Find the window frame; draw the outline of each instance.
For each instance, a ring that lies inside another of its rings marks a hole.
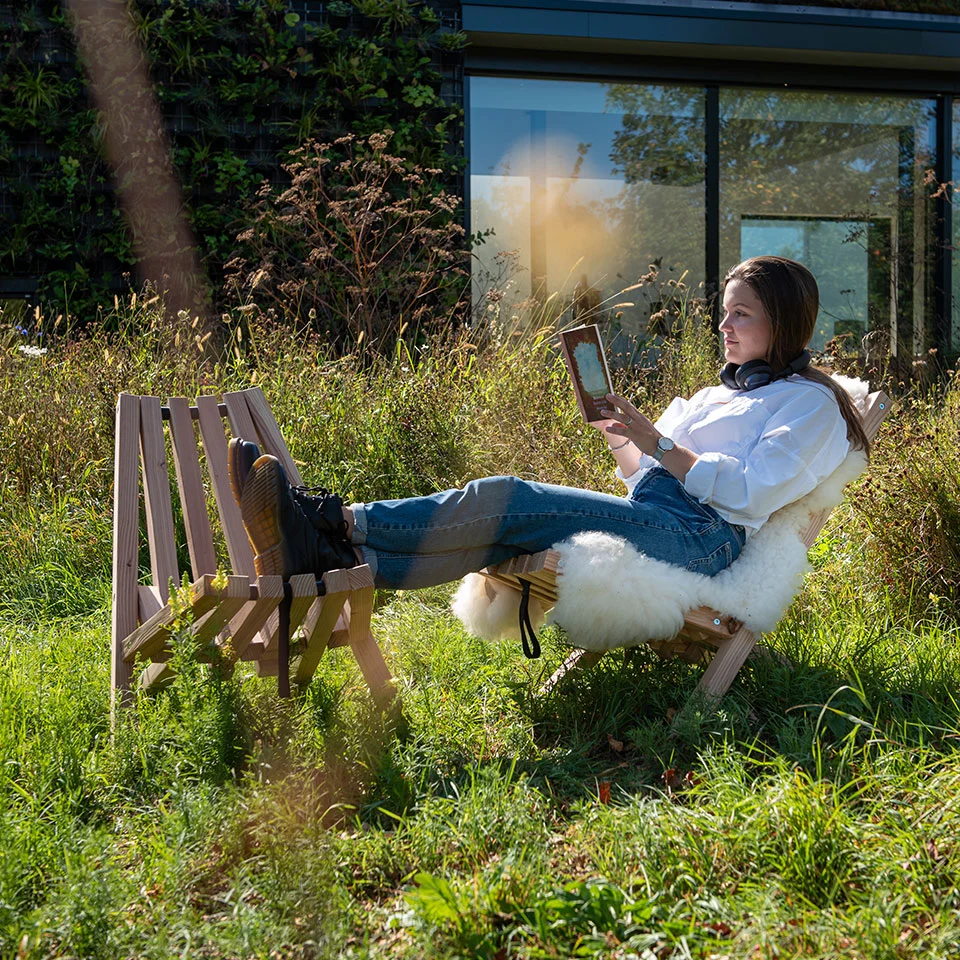
[[[473,77],[570,80],[604,82],[671,83],[703,87],[705,99],[705,275],[707,295],[713,297],[715,321],[719,316],[720,252],[720,88],[785,88],[810,91],[922,97],[934,101],[934,163],[938,183],[953,182],[953,97],[960,94],[960,71],[870,69],[790,63],[774,64],[762,62],[719,63],[699,58],[637,58],[617,55],[599,57],[591,53],[574,55],[552,51],[481,47],[468,49],[464,68],[465,150],[467,169],[464,179],[464,217],[468,234],[472,232],[470,196],[470,82]],[[933,304],[932,330],[938,355],[944,359],[960,351],[960,343],[952,344],[952,275],[954,268],[952,245],[952,205],[946,193],[934,201],[934,265],[932,270]],[[960,21],[955,25],[960,42]]]

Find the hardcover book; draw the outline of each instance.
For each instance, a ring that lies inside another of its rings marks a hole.
[[[597,325],[593,324],[573,328],[560,333],[561,348],[572,379],[579,408],[585,420],[591,422],[605,419],[599,411],[608,406],[605,395],[613,391],[606,356]]]

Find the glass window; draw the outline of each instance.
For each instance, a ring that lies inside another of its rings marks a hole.
[[[620,324],[628,334],[642,333],[655,307],[643,289],[616,296],[658,261],[665,279],[688,271],[687,282],[695,288],[704,278],[704,133],[702,88],[553,80],[473,77],[470,82],[470,190],[471,230],[475,233],[494,230],[478,248],[474,276],[479,293],[492,286],[506,291],[511,303],[533,295],[542,300],[557,291],[561,303],[577,302],[588,307],[584,320],[609,318],[614,304],[628,302],[633,306],[619,307]]]
[[[720,94],[720,273],[743,258],[762,253],[785,255],[805,263],[817,277],[822,298],[814,347],[821,348],[836,335],[847,335],[845,347],[849,352],[915,356],[933,344],[933,213],[927,174],[933,168],[935,101],[926,99],[823,92],[724,89]]]

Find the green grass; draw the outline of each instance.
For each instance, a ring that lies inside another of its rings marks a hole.
[[[0,957],[489,957],[952,957],[960,953],[960,628],[957,623],[956,392],[902,398],[881,436],[870,473],[817,541],[808,585],[768,643],[791,662],[765,657],[746,666],[715,714],[688,716],[674,737],[667,722],[695,689],[701,671],[639,650],[616,654],[545,696],[537,691],[567,651],[559,630],[543,631],[544,659],[527,662],[515,643],[487,644],[467,635],[446,608],[453,587],[379,595],[374,627],[404,700],[404,728],[377,714],[351,655],[332,651],[304,696],[279,702],[273,681],[244,672],[223,678],[195,662],[188,644],[177,645],[175,683],[124,713],[111,737],[109,710],[110,503],[113,406],[118,389],[187,393],[262,383],[308,482],[325,482],[364,498],[428,490],[494,470],[616,490],[600,438],[581,429],[563,371],[541,337],[490,344],[454,337],[387,358],[331,360],[318,342],[254,324],[224,362],[175,343],[140,305],[138,335],[54,344],[44,358],[28,358],[9,344],[0,355],[0,622]],[[688,342],[652,374],[623,377],[622,387],[653,410],[679,385],[711,368],[708,341]]]

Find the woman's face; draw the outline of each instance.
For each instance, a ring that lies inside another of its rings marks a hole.
[[[741,280],[732,280],[725,286],[723,303],[724,315],[719,330],[723,337],[725,358],[729,362],[740,364],[759,359],[767,359],[772,339],[771,324],[759,299],[750,286]]]

